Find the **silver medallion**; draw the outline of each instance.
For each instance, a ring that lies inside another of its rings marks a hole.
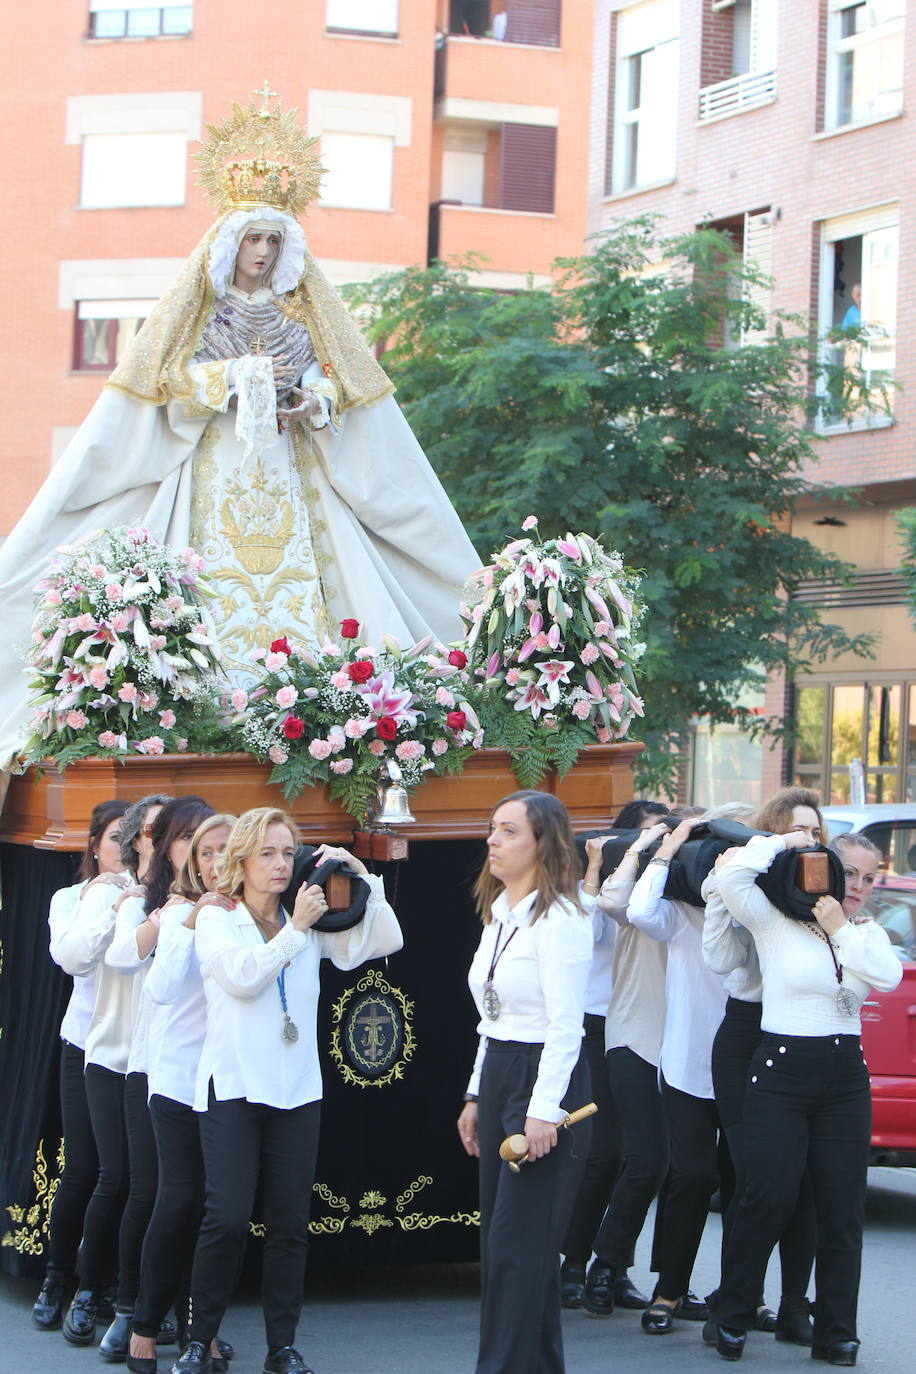
[[[484,984],[482,1000],[483,1011],[487,1019],[495,1021],[499,1016],[501,1007],[499,997],[494,988],[492,982],[488,981]]]
[[[296,1043],[299,1037],[299,1033],[295,1024],[291,1019],[288,1014],[284,1014],[284,1022],[281,1034],[284,1041],[291,1044]]]
[[[842,985],[838,989],[836,995],[836,1005],[839,1012],[844,1015],[853,1016],[857,1015],[859,1011],[859,1000],[852,990]]]

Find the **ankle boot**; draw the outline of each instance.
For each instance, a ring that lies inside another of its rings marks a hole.
[[[123,1362],[128,1352],[134,1307],[132,1305],[116,1306],[114,1319],[99,1344],[99,1350],[103,1358],[110,1362]]]

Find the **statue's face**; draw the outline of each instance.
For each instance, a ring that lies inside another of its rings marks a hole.
[[[236,274],[249,282],[261,283],[276,262],[282,241],[280,232],[266,232],[253,228],[244,237],[239,247],[236,260]]]

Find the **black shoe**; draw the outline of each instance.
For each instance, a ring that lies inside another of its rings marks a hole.
[[[615,1269],[596,1259],[592,1263],[588,1271],[582,1303],[583,1310],[590,1315],[598,1317],[608,1317],[613,1314],[614,1307]]]
[[[263,1374],[314,1374],[297,1350],[291,1346],[287,1346],[269,1352],[263,1368]]]
[[[757,1309],[755,1320],[755,1329],[765,1333],[772,1334],[776,1332],[778,1318],[776,1313],[766,1305],[763,1305]]]
[[[125,1359],[126,1367],[133,1374],[157,1374],[157,1359],[155,1355],[151,1357],[145,1357],[133,1356],[128,1349]]]
[[[676,1308],[676,1315],[683,1320],[701,1322],[705,1322],[710,1315],[710,1308],[706,1301],[699,1298],[689,1291],[681,1299]]]
[[[208,1346],[198,1341],[191,1341],[180,1354],[172,1367],[172,1374],[212,1374],[213,1364]]]
[[[222,1339],[218,1335],[215,1339],[216,1345],[219,1352],[220,1358],[229,1361],[233,1359],[236,1353],[235,1348],[231,1343]]]
[[[776,1320],[775,1340],[807,1347],[812,1346],[812,1323],[810,1315],[810,1306],[807,1300],[792,1302],[781,1302]]]
[[[98,1297],[96,1317],[96,1323],[108,1325],[114,1320],[116,1313],[117,1285],[113,1284],[101,1290]]]
[[[630,1310],[645,1310],[650,1304],[650,1299],[640,1292],[629,1275],[625,1273],[614,1282],[614,1303],[617,1307]]]
[[[732,1361],[739,1360],[742,1356],[746,1339],[746,1332],[717,1325],[716,1332],[716,1351],[724,1359]]]
[[[103,1358],[110,1362],[123,1362],[128,1354],[134,1308],[132,1304],[128,1306],[116,1307],[114,1319],[99,1344],[99,1351]]]
[[[715,1347],[717,1343],[718,1324],[715,1315],[711,1315],[703,1324],[702,1333],[702,1340],[704,1344],[710,1347]]]
[[[585,1267],[564,1260],[560,1270],[560,1277],[561,1307],[568,1309],[577,1309],[581,1307],[586,1277]]]
[[[162,1320],[156,1339],[157,1346],[164,1345],[172,1345],[177,1343],[178,1337],[177,1326],[172,1320],[167,1317]]]
[[[65,1280],[57,1276],[48,1275],[32,1308],[32,1322],[37,1329],[51,1331],[59,1329],[63,1318],[63,1307],[66,1290]]]
[[[859,1344],[858,1339],[827,1344],[813,1343],[811,1349],[811,1358],[813,1359],[825,1361],[834,1366],[855,1366]]]
[[[63,1336],[70,1344],[83,1346],[93,1344],[95,1337],[97,1305],[97,1293],[91,1289],[81,1289],[76,1292],[63,1322]]]
[[[674,1310],[666,1304],[653,1302],[642,1312],[641,1323],[642,1330],[647,1334],[667,1334],[674,1328]]]

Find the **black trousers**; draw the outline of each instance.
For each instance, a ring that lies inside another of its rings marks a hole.
[[[190,1339],[208,1345],[217,1333],[239,1276],[259,1173],[263,1191],[263,1219],[266,1229],[262,1277],[262,1299],[268,1348],[273,1349],[294,1344],[301,1307],[308,1246],[308,1220],[320,1125],[320,1102],[313,1102],[288,1110],[238,1100],[215,1101],[211,1088],[210,1104],[200,1123],[206,1178],[205,1211],[195,1254],[191,1282]]]
[[[204,1206],[204,1166],[200,1135],[200,1115],[187,1106],[154,1093],[149,1104],[158,1161],[158,1185],[153,1209],[142,1246],[139,1291],[134,1313],[133,1330],[140,1336],[156,1338],[162,1321],[187,1282]]]
[[[645,1223],[648,1210],[666,1175],[668,1167],[668,1127],[657,1081],[657,1068],[626,1047],[618,1047],[607,1052],[606,1062],[612,1098],[621,1132],[623,1164],[613,1189],[608,1207],[594,1244],[596,1254],[602,1262],[619,1271],[629,1266],[634,1247]]]
[[[557,1148],[533,1163],[524,1163],[517,1175],[498,1157],[499,1146],[507,1135],[523,1132],[529,1098],[537,1075],[542,1045],[489,1041],[481,1075],[478,1112],[478,1137],[480,1149],[481,1283],[480,1337],[476,1374],[564,1374],[558,1258],[570,1209],[576,1197],[590,1146],[590,1119],[560,1133]],[[587,1060],[583,1052],[573,1072],[563,1106],[569,1112],[589,1102],[591,1088]]]
[[[65,1164],[53,1202],[50,1218],[48,1245],[48,1275],[69,1281],[76,1269],[77,1253],[82,1235],[84,1215],[98,1179],[99,1165],[86,1093],[83,1050],[64,1040],[61,1045],[60,1070],[60,1097],[65,1159]],[[109,1273],[113,1266],[113,1254],[108,1261]]]
[[[156,1197],[158,1170],[156,1147],[147,1099],[148,1086],[146,1073],[128,1073],[125,1083],[124,1103],[129,1165],[129,1194],[122,1216],[119,1237],[119,1276],[117,1300],[118,1307],[133,1307],[139,1290],[141,1253],[145,1235]]]
[[[718,1309],[721,1324],[742,1331],[753,1325],[754,1311],[770,1254],[794,1208],[805,1169],[809,1168],[814,1192],[817,1225],[814,1341],[820,1345],[856,1339],[856,1320],[871,1122],[871,1104],[868,1073],[857,1036],[791,1037],[765,1033],[752,1061],[744,1115],[744,1190],[729,1234]]]
[[[745,1183],[745,1133],[744,1114],[750,1063],[761,1042],[761,1004],[728,998],[724,1017],[713,1043],[712,1074],[720,1120],[726,1135],[735,1175],[735,1188],[723,1215],[723,1257]],[[814,1260],[816,1233],[813,1187],[807,1168],[802,1176],[798,1197],[779,1242],[783,1300],[794,1306],[805,1301]]]
[[[98,1178],[84,1216],[82,1241],[78,1263],[80,1287],[98,1290],[111,1280],[112,1237],[118,1226],[128,1191],[128,1156],[124,1114],[125,1076],[90,1062],[85,1068],[85,1091],[99,1165]]]
[[[718,1186],[720,1177],[718,1148],[719,1120],[714,1100],[699,1098],[670,1086],[662,1076],[661,1095],[668,1124],[670,1160],[659,1217],[656,1228],[653,1267],[658,1269],[657,1295],[669,1299],[680,1298],[689,1291],[691,1274],[708,1214],[710,1199]]]
[[[583,1048],[590,1072],[592,1098],[599,1110],[592,1120],[591,1145],[579,1190],[570,1216],[562,1249],[567,1261],[585,1265],[591,1256],[597,1233],[622,1166],[623,1152],[620,1125],[611,1092],[604,1047],[605,1021],[603,1017],[587,1013],[584,1019]]]

